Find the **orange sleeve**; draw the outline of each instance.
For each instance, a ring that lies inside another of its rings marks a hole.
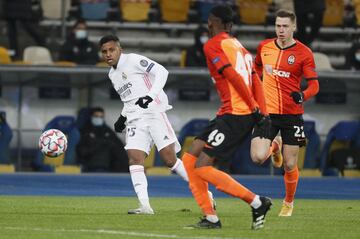
[[[262,77],[263,72],[263,68],[261,56],[262,43],[260,43],[257,48],[257,52],[254,63],[255,67],[254,67],[256,72],[261,79]]]
[[[319,78],[318,77],[315,66],[315,63],[312,51],[310,49],[306,49],[309,50],[305,53],[307,54],[304,60],[303,67],[302,71],[303,71],[304,78],[308,80],[315,79]]]
[[[262,83],[257,73],[254,71],[252,74],[252,88],[254,97],[259,106],[261,113],[265,114],[263,115],[268,115],[267,108],[266,110],[266,105],[264,93]]]
[[[304,96],[304,100],[307,100],[313,96],[314,96],[318,93],[319,89],[319,85],[318,80],[308,80],[308,87],[303,92]]]
[[[230,67],[225,67],[222,72],[222,74],[226,77],[236,90],[241,98],[243,99],[250,109],[252,111],[254,111],[257,106],[252,94],[251,93],[248,89],[244,81],[240,75],[235,71],[233,67],[229,66]]]

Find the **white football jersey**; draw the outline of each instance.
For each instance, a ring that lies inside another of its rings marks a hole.
[[[172,107],[168,103],[168,98],[163,89],[167,80],[168,72],[163,66],[155,62],[144,56],[132,53],[128,54],[121,53],[119,61],[116,68],[112,67],[109,73],[109,77],[115,90],[116,90],[124,104],[122,115],[128,118],[135,118],[140,115],[144,114],[148,114],[152,112],[164,112]],[[149,105],[147,109],[144,109],[134,103],[141,97],[149,95],[153,100]]]

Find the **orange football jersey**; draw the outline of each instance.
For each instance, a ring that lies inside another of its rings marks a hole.
[[[209,71],[214,82],[219,96],[222,103],[216,115],[230,114],[239,115],[251,114],[251,111],[249,107],[230,82],[230,81],[219,72],[227,66],[233,67],[235,71],[239,74],[246,85],[251,97],[253,97],[252,92],[252,82],[253,60],[251,55],[241,44],[236,38],[230,37],[227,33],[223,32],[208,40],[208,41],[204,46],[204,51],[206,58]]]
[[[261,42],[258,47],[255,62],[255,68],[257,72],[262,78],[267,109],[270,114],[303,114],[304,110],[302,104],[296,104],[291,97],[291,93],[301,91],[300,85],[303,77],[307,80],[314,80],[318,78],[315,68],[314,58],[311,49],[298,41],[294,44],[286,48],[282,49],[278,46],[275,39],[268,39]]]

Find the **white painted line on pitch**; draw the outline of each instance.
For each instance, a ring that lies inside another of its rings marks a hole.
[[[236,238],[228,237],[220,237],[198,236],[186,236],[162,234],[150,233],[146,233],[127,231],[115,230],[97,229],[99,230],[87,229],[59,229],[41,228],[37,228],[17,227],[0,227],[0,229],[11,230],[31,231],[48,232],[65,232],[86,233],[108,234],[116,235],[137,236],[153,238],[174,238],[195,239],[236,239]],[[239,237],[238,236],[237,239],[239,239]]]

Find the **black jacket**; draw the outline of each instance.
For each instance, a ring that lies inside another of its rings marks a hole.
[[[187,49],[186,52],[186,57],[185,66],[188,67],[207,67],[206,60],[203,50],[203,45],[200,41],[200,36],[201,36],[203,32],[208,32],[208,30],[204,27],[200,27],[195,31],[194,36],[195,44]]]
[[[96,127],[89,123],[81,129],[81,136],[80,141],[77,147],[78,159],[79,163],[83,166],[83,171],[88,172],[94,172],[99,171],[108,172],[112,171],[119,172],[128,172],[128,159],[122,142],[108,126],[104,124],[103,126]]]
[[[59,61],[70,61],[74,62],[78,64],[89,65],[95,65],[99,60],[98,49],[95,44],[91,42],[87,39],[79,40],[74,39],[74,37],[70,37],[63,45],[60,51]]]
[[[296,13],[303,13],[324,11],[325,9],[325,1],[323,0],[294,0],[294,8]]]
[[[346,56],[346,64],[347,68],[354,68],[356,70],[360,70],[360,61],[357,61],[355,57],[356,52],[360,49],[360,42],[354,42],[350,49],[349,50]]]

